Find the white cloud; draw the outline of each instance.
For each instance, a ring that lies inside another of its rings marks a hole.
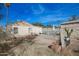
[[[43,6],[39,4],[38,6],[37,4],[38,8],[38,9],[33,6],[31,7],[33,12],[33,14],[42,14],[45,10]]]
[[[32,5],[32,10],[34,15],[39,15],[40,13],[40,15],[36,21],[39,22],[45,23],[52,22],[61,22],[65,21],[66,18],[67,20],[67,16],[68,15],[64,14],[63,10],[64,10],[66,9],[62,8],[54,10],[46,10],[43,6],[39,4],[38,7],[38,9],[33,6]],[[43,16],[42,17],[42,15],[43,15]]]
[[[68,18],[66,17],[62,17],[60,13],[59,15],[50,15],[44,16],[39,18],[39,21],[43,23],[53,22],[62,21],[60,22],[66,21],[64,20]]]

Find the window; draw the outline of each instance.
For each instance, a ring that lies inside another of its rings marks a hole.
[[[18,32],[18,28],[16,27],[14,27],[14,34],[17,34]]]
[[[28,28],[30,30],[33,28]]]
[[[31,33],[32,29],[33,28],[28,28],[29,33]]]

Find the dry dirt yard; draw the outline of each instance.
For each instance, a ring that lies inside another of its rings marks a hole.
[[[40,35],[38,36],[33,40],[35,42],[33,44],[29,43],[30,42],[25,41],[19,45],[13,48],[9,51],[9,55],[20,56],[54,56],[58,54],[55,53],[50,49],[47,47],[53,42],[51,41],[55,40],[59,38],[51,35],[47,36],[49,35]]]

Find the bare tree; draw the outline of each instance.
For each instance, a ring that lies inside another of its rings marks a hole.
[[[39,22],[34,22],[36,23],[31,23],[35,26],[45,27],[44,26],[43,24]]]
[[[69,21],[78,20],[79,18],[77,15],[74,15],[70,17]]]

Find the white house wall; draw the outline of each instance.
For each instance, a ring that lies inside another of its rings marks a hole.
[[[24,27],[20,26],[18,29],[18,34],[21,35],[29,35],[30,34],[28,30],[28,27]]]
[[[13,26],[13,28],[16,27],[18,28],[18,33],[13,35],[17,36],[22,36],[29,35],[28,28],[29,27],[19,26]]]
[[[18,36],[24,36],[33,34],[37,34],[42,33],[42,28],[40,27],[33,26],[29,27],[28,25],[28,27],[24,26],[14,26],[11,28],[17,27],[18,29],[18,33],[13,35]],[[28,29],[31,28],[31,30]]]
[[[42,28],[38,27],[34,27],[36,26],[32,27],[32,33],[37,34],[43,33],[42,32]]]

